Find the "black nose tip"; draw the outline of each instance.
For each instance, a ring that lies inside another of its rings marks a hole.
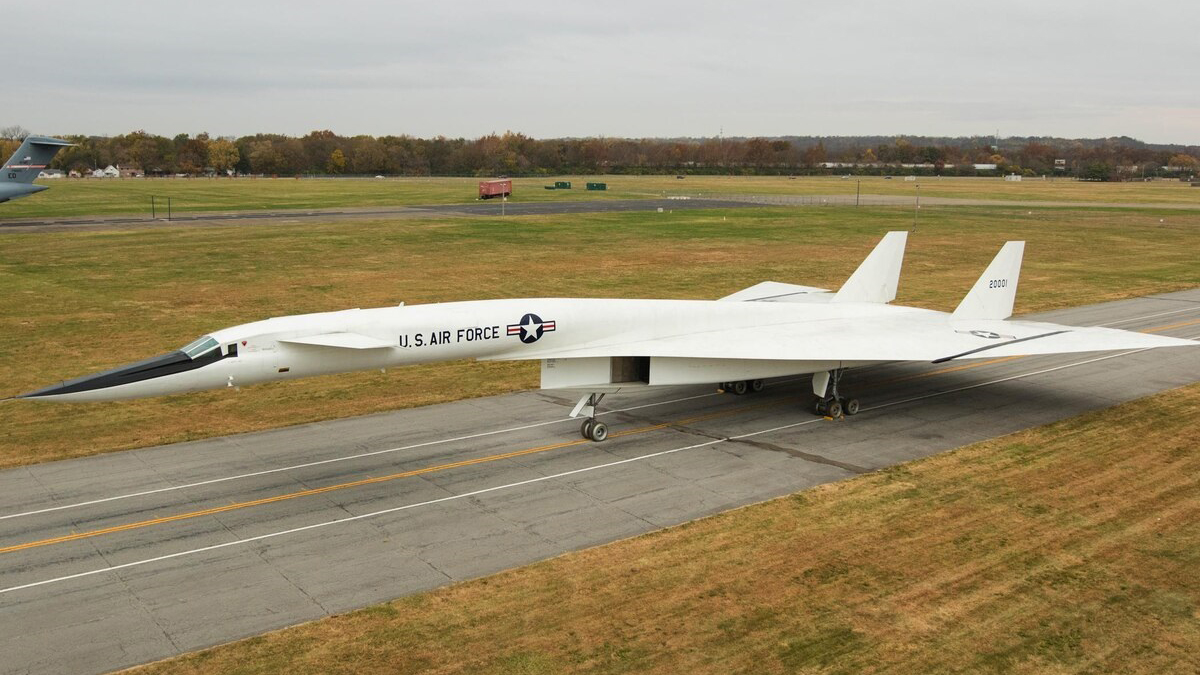
[[[110,370],[59,383],[33,391],[17,395],[16,398],[38,398],[104,389],[137,382],[196,368],[208,362],[200,359],[193,360],[180,350]]]

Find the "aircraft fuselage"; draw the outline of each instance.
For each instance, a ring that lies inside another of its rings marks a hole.
[[[767,325],[828,317],[848,318],[860,313],[879,313],[878,305],[782,304],[671,300],[585,299],[550,299],[490,300],[352,310],[274,318],[215,331],[183,350],[20,395],[24,398],[72,401],[118,400],[187,392],[327,374],[462,359],[507,360],[540,359],[542,354],[562,354],[563,350],[578,350],[582,356],[610,341],[654,341],[672,337],[694,337],[736,325]],[[691,377],[663,361],[662,376],[645,380],[644,384],[685,384],[723,381],[710,362]],[[829,361],[767,366],[761,377],[827,370]],[[888,306],[883,310],[911,314],[928,310]],[[614,384],[581,381],[566,385],[572,388]],[[632,352],[625,357],[651,357],[649,353]]]

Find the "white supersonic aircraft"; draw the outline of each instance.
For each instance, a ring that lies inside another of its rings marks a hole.
[[[582,436],[599,442],[609,435],[606,425],[594,418],[603,395],[634,387],[716,383],[734,395],[761,390],[764,378],[811,374],[816,413],[833,417],[858,413],[859,401],[839,394],[837,383],[845,369],[879,363],[909,361],[938,363],[972,358],[1198,345],[1196,341],[1097,327],[1074,327],[1027,321],[1010,321],[1025,242],[1007,242],[953,313],[886,304],[895,299],[907,232],[889,232],[838,291],[767,281],[717,300],[605,299],[540,298],[474,301],[350,310],[272,318],[215,331],[169,354],[22,394],[18,398],[66,401],[101,401],[163,395],[326,374],[456,359],[541,361],[541,388],[573,390],[583,394],[570,416],[584,418]]]

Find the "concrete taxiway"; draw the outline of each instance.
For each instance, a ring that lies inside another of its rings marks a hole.
[[[192,650],[528,563],[568,551],[627,537],[1200,380],[1200,347],[1133,352],[1026,357],[862,369],[845,377],[842,390],[863,400],[863,413],[836,423],[811,416],[807,378],[775,381],[761,394],[738,397],[699,387],[623,393],[605,399],[611,439],[600,444],[579,440],[578,423],[565,417],[574,400],[551,392],[529,392],[0,471],[0,673],[101,672]],[[1200,337],[1200,289],[1040,314],[1032,318],[1079,325],[1103,325],[1184,337]]]

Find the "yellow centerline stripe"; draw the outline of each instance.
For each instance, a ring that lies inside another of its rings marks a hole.
[[[1166,325],[1142,330],[1141,332],[1150,333],[1181,327],[1192,325],[1200,323],[1200,319],[1187,321],[1168,325]]]
[[[311,489],[179,514],[41,540],[0,548],[0,554],[137,529],[288,500],[442,471],[518,457],[590,443],[587,439],[580,439],[465,460],[324,487]],[[739,407],[614,433],[610,437],[620,437],[643,433],[678,425],[687,424],[773,405],[780,405],[776,402]]]
[[[116,526],[0,548],[0,554],[77,540],[246,508],[345,489],[394,480],[549,451],[589,443],[585,438],[500,454],[465,460],[330,486],[306,490],[250,501]],[[768,406],[774,403],[751,405],[614,433],[610,437],[623,437],[705,420]],[[970,369],[1028,357],[1024,356],[1008,356],[869,383],[877,385],[892,383]],[[1200,323],[1199,319],[1140,330],[1140,332],[1151,333]]]

